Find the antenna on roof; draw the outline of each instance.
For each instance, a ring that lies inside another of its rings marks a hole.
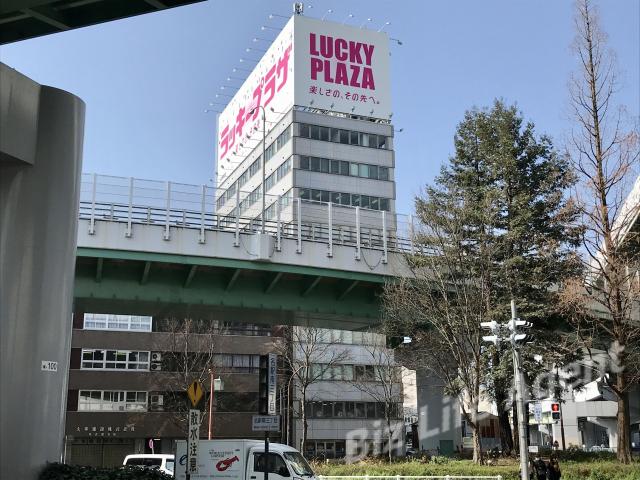
[[[304,11],[304,6],[303,2],[294,2],[293,5],[293,13],[296,15],[303,15]]]

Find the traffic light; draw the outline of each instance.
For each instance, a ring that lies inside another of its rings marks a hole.
[[[558,403],[551,403],[552,420],[560,420],[561,416],[560,409],[560,404]]]
[[[483,341],[489,342],[495,345],[499,344],[501,340],[500,333],[501,325],[494,321],[488,322],[481,322],[480,324],[482,328],[489,329],[493,335],[484,336],[482,337]]]
[[[258,394],[259,410],[259,415],[266,415],[268,410],[268,388],[269,372],[268,374],[269,366],[268,355],[260,355],[259,364],[259,390]]]

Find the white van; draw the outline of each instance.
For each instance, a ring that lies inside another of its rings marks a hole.
[[[301,454],[295,449],[287,445],[270,442],[268,459],[265,463],[264,446],[264,442],[257,440],[199,440],[197,457],[198,471],[196,478],[200,480],[260,480],[264,479],[265,464],[268,471],[269,480],[316,480],[314,472]],[[186,441],[178,441],[176,445],[176,456],[177,460],[175,475],[176,479],[186,480],[187,456]]]
[[[173,454],[133,454],[126,456],[123,462],[123,466],[135,466],[146,469],[156,469],[168,474],[173,475],[175,462]]]

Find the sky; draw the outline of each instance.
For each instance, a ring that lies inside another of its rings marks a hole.
[[[212,185],[215,157],[215,113],[205,113],[232,73],[255,37],[274,39],[278,31],[260,27],[282,28],[287,19],[269,14],[290,16],[291,0],[211,1],[0,46],[0,60],[40,83],[70,91],[83,99],[87,104],[83,172]],[[517,105],[526,119],[535,122],[538,134],[548,134],[559,148],[570,129],[567,83],[577,63],[569,47],[574,36],[573,3],[569,0],[316,0],[306,3],[306,15],[342,22],[352,13],[351,24],[377,29],[390,21],[385,31],[403,43],[391,42],[391,78],[396,157],[397,212],[411,213],[415,195],[431,182],[452,153],[455,128],[469,108],[490,106],[496,97]],[[640,3],[636,0],[598,0],[603,28],[608,34],[609,47],[616,53],[620,71],[620,86],[614,103],[625,105],[631,118],[640,119]]]

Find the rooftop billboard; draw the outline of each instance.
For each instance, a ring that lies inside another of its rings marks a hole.
[[[388,37],[383,33],[294,14],[218,118],[218,163],[234,154],[242,159],[248,151],[239,146],[248,137],[261,140],[261,122],[262,114],[258,106],[264,107],[268,121],[274,121],[295,105],[389,120],[391,113]]]

